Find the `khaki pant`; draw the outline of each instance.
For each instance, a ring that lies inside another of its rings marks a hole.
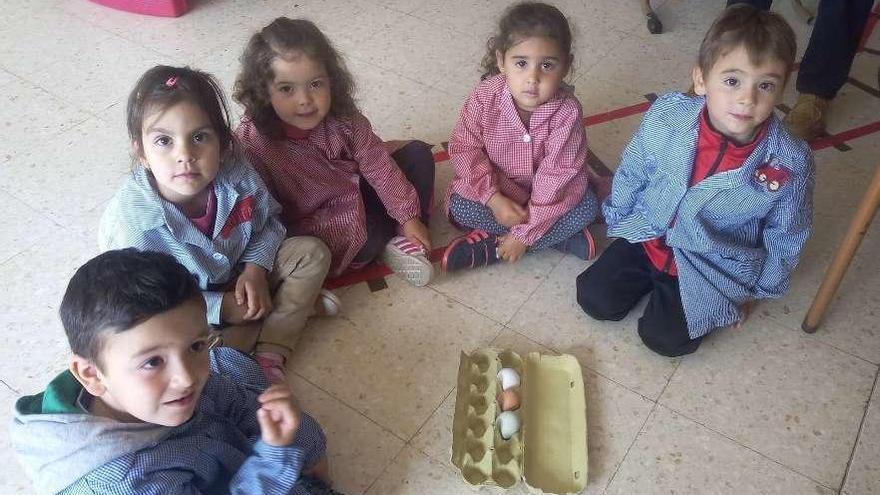
[[[308,318],[314,313],[314,306],[330,266],[331,256],[329,250],[321,240],[306,236],[298,236],[286,239],[279,248],[273,269],[268,275],[269,288],[273,295],[274,310],[261,321],[238,325],[230,325],[224,328],[221,334],[225,345],[247,352],[274,352],[288,358],[297,343]]]

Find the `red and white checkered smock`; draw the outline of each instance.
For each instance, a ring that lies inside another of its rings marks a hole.
[[[447,203],[452,193],[484,205],[497,191],[528,208],[529,222],[512,227],[511,234],[526,245],[531,245],[539,239],[567,212],[582,200],[588,186],[588,177],[586,165],[587,146],[580,103],[569,87],[563,86],[551,100],[538,107],[531,115],[528,129],[523,125],[503,75],[496,75],[481,82],[466,100],[449,142],[449,154],[455,173],[446,195]]]
[[[348,119],[338,119],[329,115],[303,139],[288,138],[275,139],[262,135],[251,121],[245,118],[236,130],[236,135],[248,158],[265,181],[269,190],[282,206],[281,220],[286,227],[289,235],[312,235],[324,241],[332,253],[331,273],[337,275],[345,270],[366,241],[365,212],[358,181],[362,177],[374,188],[390,216],[401,224],[419,215],[419,200],[415,190],[383,146],[381,139],[373,133],[369,121],[361,115]]]

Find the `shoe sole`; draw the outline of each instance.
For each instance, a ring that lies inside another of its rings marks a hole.
[[[465,237],[458,237],[451,242],[447,247],[444,252],[443,256],[440,263],[441,265],[441,273],[448,273],[448,257],[450,253],[454,250],[456,246],[462,242],[466,242]]]
[[[332,292],[326,289],[322,289],[318,297],[320,298],[324,311],[324,316],[337,316],[341,310],[342,303],[338,296],[337,296]]]
[[[423,287],[430,283],[433,277],[433,266],[429,260],[423,259],[400,252],[395,249],[388,248],[383,256],[383,263],[391,269],[396,274],[411,284],[417,287]]]
[[[586,229],[584,229],[585,238],[586,238],[588,246],[588,256],[587,261],[592,260],[596,258],[597,252],[595,240],[591,233]]]

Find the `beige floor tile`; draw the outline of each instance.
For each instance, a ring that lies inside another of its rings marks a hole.
[[[38,7],[34,9],[5,9],[3,21],[0,25],[0,46],[5,47],[0,54],[0,64],[10,71],[20,76],[29,76],[34,73],[42,71],[74,55],[77,51],[86,50],[104,40],[112,37],[111,33],[98,29],[84,20],[67,15],[61,9],[43,8]],[[63,80],[69,85],[77,83],[70,73],[62,78],[41,78],[32,80],[39,86],[48,89]]]
[[[65,11],[69,14],[165,56],[175,58],[190,58],[208,55],[213,51],[231,45],[243,44],[251,32],[263,26],[266,14],[261,10],[247,9],[250,4],[221,0],[206,0],[196,3],[189,12],[178,18],[157,17],[133,14],[90,3],[77,2],[64,6]]]
[[[866,495],[880,493],[880,391],[875,384],[875,388],[862,427],[859,439],[855,447],[852,460],[848,470],[842,492],[848,495]]]
[[[850,73],[850,77],[859,81],[875,89],[880,89],[877,85],[878,69],[880,69],[880,57],[867,52],[856,53]],[[880,38],[880,30],[874,29],[874,38]],[[880,46],[880,39],[873,46]],[[865,46],[872,46],[870,44]]]
[[[46,139],[43,146],[31,150],[26,154],[16,156],[0,169],[0,187],[13,192],[30,206],[47,216],[57,223],[64,226],[75,222],[99,205],[109,200],[121,185],[131,169],[130,146],[124,130],[96,118],[92,118],[66,132]]]
[[[840,90],[830,105],[827,120],[826,128],[828,133],[835,134],[854,128],[880,121],[880,98],[869,96],[865,91],[847,83]],[[874,79],[868,79],[865,83],[873,87],[877,85],[876,68]]]
[[[362,112],[369,118],[376,134],[386,140],[397,139],[418,139],[435,145],[446,141],[457,119],[461,102],[453,102],[445,93],[412,79],[411,76],[403,76],[364,61],[354,59],[348,64],[358,85],[357,100]]]
[[[519,308],[526,302],[535,290],[540,290],[547,276],[558,262],[563,258],[563,254],[551,249],[546,249],[541,251],[530,253],[514,265],[502,262],[484,268],[451,273],[437,279],[432,285],[434,289],[479,312],[498,322],[504,323],[509,322]]]
[[[344,493],[351,494],[364,493],[371,483],[376,480],[386,467],[403,448],[404,442],[361,414],[300,377],[293,375],[291,379],[291,386],[301,408],[317,420],[321,425],[327,438],[327,457],[330,463],[334,488]]]
[[[449,93],[456,94],[473,89],[478,79],[479,64],[483,53],[483,43],[478,39],[415,17],[400,15],[385,29],[362,41],[357,56],[373,64]]]
[[[486,345],[500,330],[500,326],[483,316],[428,288],[414,289],[395,277],[388,277],[386,289],[371,294],[365,283],[338,292],[345,308],[341,317],[319,319],[304,336],[292,360],[296,372],[406,441],[410,439],[446,396],[455,383],[459,351]]]
[[[477,490],[465,482],[459,473],[440,463],[432,460],[419,451],[407,446],[366,493],[370,495],[442,495],[472,493]]]
[[[0,128],[9,135],[15,135],[14,139],[5,139],[0,142],[0,159],[5,163],[21,154],[44,147],[47,140],[87,120],[91,116],[27,81],[16,79],[6,84],[0,97]]]
[[[588,71],[575,78],[572,83],[575,88],[575,92],[583,108],[584,117],[588,117],[637,104],[646,102],[645,95],[616,81],[608,81],[601,78],[601,74],[592,71]],[[635,127],[641,121],[642,113],[630,118],[635,118]],[[587,126],[587,133],[589,141],[593,127]]]
[[[32,247],[0,266],[0,279],[5,297],[4,310],[0,315],[0,341],[6,342],[0,349],[0,378],[11,387],[23,393],[32,393],[43,388],[56,374],[66,368],[69,351],[68,343],[57,315],[58,308],[70,277],[77,268],[98,252],[94,242],[89,243],[75,235],[55,235],[53,242]]]
[[[684,359],[658,402],[791,468],[829,486],[839,487],[862,417],[862,410],[870,394],[877,366],[802,336],[770,321],[751,321],[742,328],[721,330],[707,337],[698,352]]]
[[[49,238],[58,227],[48,217],[33,209],[16,196],[11,195],[4,190],[0,189],[0,200],[5,206],[10,217],[17,220],[13,222],[5,222],[0,229],[0,237],[3,241],[0,245],[0,266],[19,253],[39,242]],[[5,163],[2,168],[8,167]]]
[[[831,494],[835,492],[731,440],[661,406],[651,416],[608,488],[607,494],[663,493],[694,494],[712,493],[717,494]]]
[[[584,493],[602,493],[650,413],[653,403],[634,393],[587,369],[583,369],[586,392],[589,466],[588,473],[589,482]],[[429,456],[432,460],[445,465],[451,469],[458,470],[450,461],[452,439],[451,434],[455,403],[454,389],[412,441],[411,445]],[[505,329],[492,343],[491,347],[502,349],[511,349],[523,356],[530,352],[557,354],[509,329]],[[523,488],[513,493],[527,493]]]
[[[608,55],[591,67],[589,73],[612,83],[626,81],[628,86],[641,94],[652,92],[659,94],[669,91],[681,91],[687,88],[691,82],[691,73],[695,52],[688,52],[680,48],[657,43],[647,43],[640,37],[635,36],[621,39]],[[643,80],[632,79],[633,67],[643,67],[653,75]]]
[[[12,420],[14,402],[18,399],[18,395],[0,382],[0,420],[1,427],[0,432],[0,452],[9,453],[8,460],[0,465],[0,493],[7,494],[28,494],[33,492],[32,485],[16,458],[12,457],[12,447],[10,443],[9,431],[8,427]]]
[[[32,44],[16,43],[15,46],[27,46],[36,53],[51,54],[49,59],[39,64],[31,63],[35,55],[31,53],[17,54],[4,64],[9,70],[62,98],[68,103],[88,112],[95,113],[115,103],[124,102],[135,82],[145,70],[159,63],[174,64],[172,60],[138,44],[99,29],[87,23],[68,16],[68,22],[72,23],[68,31],[59,33],[55,39],[57,46],[47,47]],[[58,81],[65,81],[63,91],[55,91]]]
[[[644,307],[644,302],[640,303],[621,322],[600,322],[589,317],[577,306],[575,280],[588,264],[571,256],[565,256],[549,275],[547,280],[520,309],[508,326],[529,338],[559,352],[572,354],[580,361],[581,365],[650,399],[658,397],[677,365],[677,360],[662,357],[647,349],[642,343],[636,332],[636,322]]]
[[[6,70],[0,68],[0,87],[2,87],[19,79],[18,77]]]
[[[364,42],[375,35],[388,32],[404,17],[399,11],[387,9],[376,3],[325,0],[313,2],[303,2],[301,10],[297,14],[314,22],[325,34],[347,60],[367,60],[373,52],[365,47]],[[392,66],[406,58],[406,47],[402,45],[392,46],[389,51],[380,54],[382,59],[387,60],[388,67]]]

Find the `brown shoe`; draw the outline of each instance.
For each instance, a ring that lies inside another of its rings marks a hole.
[[[786,116],[784,120],[792,134],[806,140],[812,140],[825,132],[825,126],[826,116],[830,100],[811,94],[804,93],[799,95],[798,101],[792,109]]]

